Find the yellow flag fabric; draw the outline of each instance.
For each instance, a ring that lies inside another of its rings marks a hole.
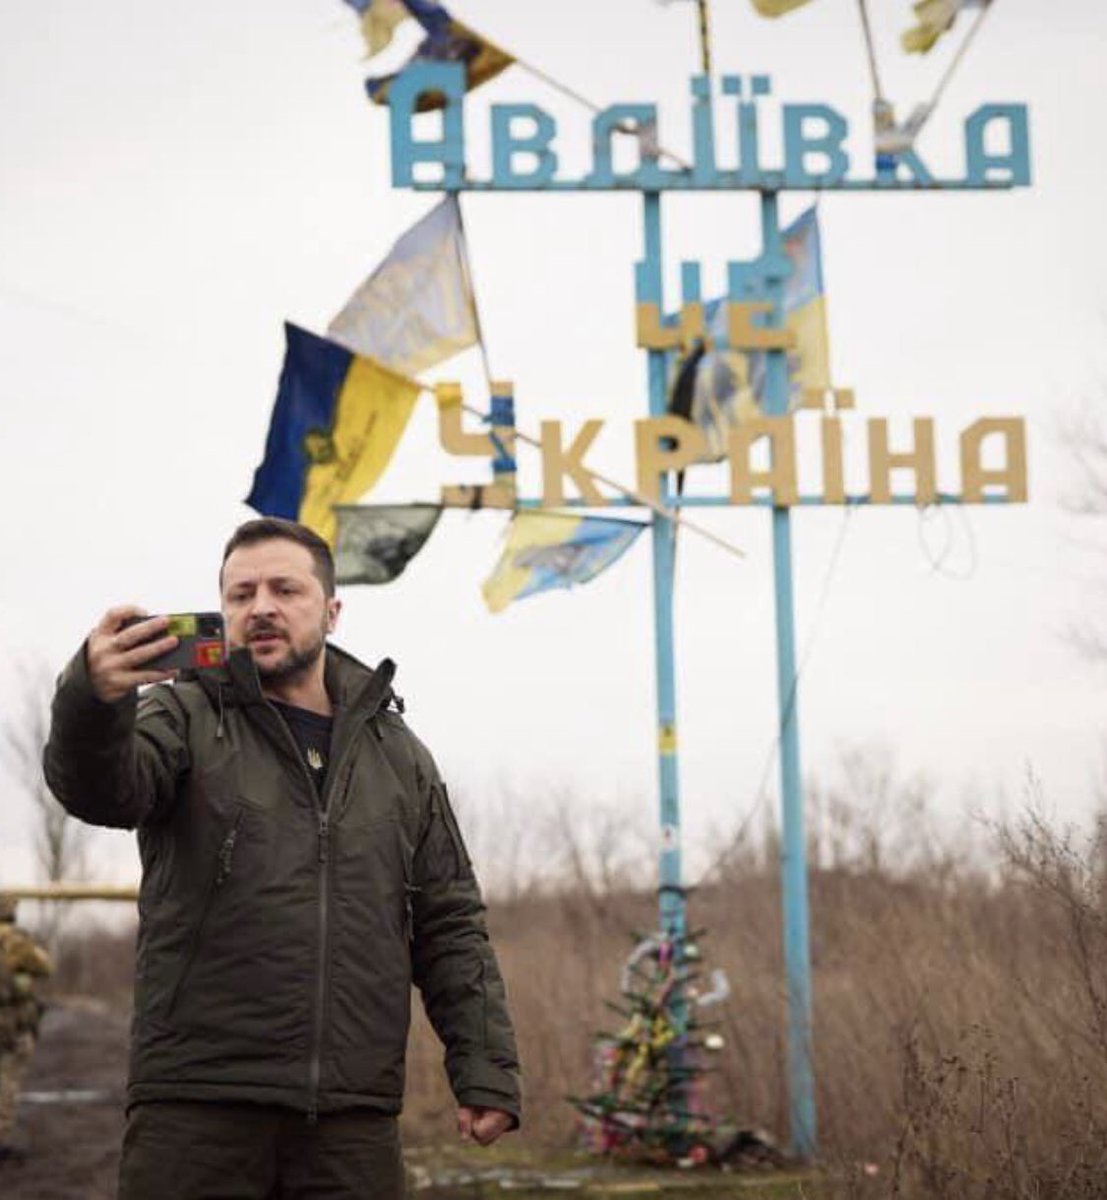
[[[761,16],[774,18],[784,15],[811,2],[811,0],[752,0],[753,6]]]
[[[286,322],[286,352],[262,462],[257,469],[247,503],[261,514],[297,520],[311,527],[334,546],[337,520],[331,506],[354,502],[373,487],[389,463],[422,388],[420,384],[346,348]]]
[[[373,0],[361,15],[362,32],[367,46],[367,57],[372,57],[390,44],[395,28],[410,15],[402,0]]]
[[[447,196],[402,236],[366,281],[358,288],[328,326],[328,337],[358,354],[374,358],[402,374],[416,375],[479,341],[475,305],[466,268],[459,207],[456,196]]]
[[[467,92],[493,78],[516,60],[505,51],[453,17],[437,0],[403,0],[405,8],[426,31],[426,36],[404,66],[422,62],[453,62],[465,64]],[[393,74],[367,78],[365,85],[370,99],[377,104],[388,104],[391,84],[397,76]],[[429,111],[442,108],[445,98],[440,92],[425,92],[417,104],[418,111]]]
[[[338,395],[334,422],[326,450],[308,470],[299,518],[333,546],[338,528],[332,505],[354,502],[371,490],[385,470],[408,423],[421,385],[396,374],[373,360],[355,355]]]
[[[798,405],[805,389],[827,390],[831,385],[827,307],[821,257],[821,241],[817,211],[813,205],[781,232],[781,243],[791,268],[783,286],[782,305],[786,327],[795,334],[795,343],[786,355],[792,405]],[[768,357],[766,352],[715,351],[704,355],[697,366],[690,416],[707,435],[712,454],[724,452],[728,427],[738,424],[749,411],[751,398],[763,411],[766,397]],[[716,339],[725,339],[727,332],[727,309],[724,297],[705,304],[705,319],[709,330]],[[738,366],[743,357],[747,366]]]
[[[500,612],[513,601],[545,590],[568,587],[591,580],[625,552],[641,532],[644,525],[638,522],[581,516],[563,513],[522,510],[514,514],[501,558],[481,589],[487,606],[492,613]]]
[[[914,5],[915,18],[918,24],[901,35],[901,44],[907,53],[927,53],[953,24],[960,10],[964,6],[962,0],[919,0]]]
[[[809,389],[827,390],[831,386],[829,360],[829,344],[825,295],[820,293],[789,314],[786,321],[787,325],[796,335],[795,349],[788,357],[790,383],[793,393]]]

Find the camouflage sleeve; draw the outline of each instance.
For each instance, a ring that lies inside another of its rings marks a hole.
[[[37,945],[27,933],[20,929],[13,929],[6,939],[0,940],[3,952],[12,971],[25,973],[32,976],[46,977],[53,971],[49,957],[43,948]]]

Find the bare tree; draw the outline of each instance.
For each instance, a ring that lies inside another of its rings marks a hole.
[[[85,872],[85,828],[68,814],[49,790],[43,773],[42,757],[49,731],[49,709],[53,686],[51,673],[44,663],[32,666],[25,664],[19,669],[20,701],[17,707],[0,721],[0,755],[6,761],[30,802],[33,811],[35,856],[40,875],[47,883],[79,880]],[[43,925],[44,936],[51,947],[55,945],[63,916],[62,906],[54,905],[47,913]]]

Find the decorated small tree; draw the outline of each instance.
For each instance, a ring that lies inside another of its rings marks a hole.
[[[586,1144],[597,1154],[640,1158],[663,1163],[712,1161],[718,1133],[705,1101],[706,1056],[723,1045],[721,1036],[707,1031],[700,1011],[730,994],[724,972],[714,971],[709,991],[701,987],[700,955],[694,937],[657,933],[640,938],[623,968],[620,986],[622,1002],[609,1006],[625,1020],[618,1032],[596,1035],[593,1090],[586,1098],[570,1098],[581,1115]]]

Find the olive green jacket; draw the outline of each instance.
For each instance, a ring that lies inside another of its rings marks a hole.
[[[320,800],[290,730],[262,693],[249,651],[233,652],[227,667],[107,705],[91,691],[83,649],[59,680],[44,763],[48,784],[70,813],[94,824],[137,829],[142,865],[129,1100],[239,1100],[291,1106],[311,1114],[358,1106],[400,1111],[413,981],[445,1049],[446,1068],[457,1102],[519,1113],[518,1062],[502,979],[487,936],[480,893],[441,779],[429,752],[404,724],[391,685],[395,665],[386,659],[375,672],[328,645],[324,675],[336,718],[325,793]]]

